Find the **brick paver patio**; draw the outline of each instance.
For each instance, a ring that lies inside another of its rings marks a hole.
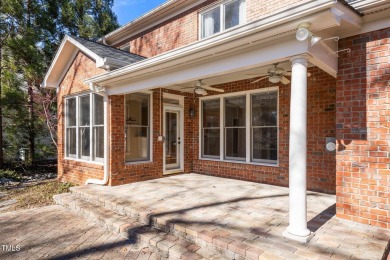
[[[195,174],[186,174],[148,181],[113,187],[88,185],[72,188],[73,195],[110,210],[116,214],[109,222],[114,222],[119,216],[137,217],[138,220],[184,238],[200,246],[202,250],[214,250],[227,258],[272,259],[321,259],[325,258],[340,259],[381,259],[390,238],[390,231],[379,228],[339,219],[335,217],[335,195],[308,192],[308,226],[315,233],[315,237],[307,244],[302,244],[283,238],[282,233],[288,225],[288,188]],[[127,221],[133,221],[123,217],[118,226]],[[83,207],[81,204],[74,207]],[[169,245],[174,246],[175,242]]]
[[[74,258],[89,259],[157,259],[157,256],[148,249],[122,237],[116,233],[108,230],[71,212],[58,205],[0,214],[0,259],[70,259]],[[6,246],[14,246],[14,250],[20,245],[20,251],[6,251],[3,247]]]

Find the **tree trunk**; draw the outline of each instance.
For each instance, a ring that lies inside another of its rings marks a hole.
[[[34,101],[33,97],[34,93],[33,89],[33,85],[31,84],[32,83],[28,84],[28,98],[29,126],[29,154],[28,161],[31,166],[34,162],[35,148],[35,133],[34,114],[34,110],[33,105]]]
[[[2,98],[1,100],[2,94],[2,80],[1,82],[2,74],[2,63],[1,65],[2,57],[2,47],[0,44],[0,169],[3,169],[4,167],[3,162],[4,164],[3,151],[3,123],[2,104]]]

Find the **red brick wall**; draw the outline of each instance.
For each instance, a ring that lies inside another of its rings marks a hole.
[[[326,73],[317,68],[313,68],[309,70],[312,74],[308,81],[308,164],[307,168],[308,178],[308,189],[316,191],[331,193],[335,193],[335,153],[325,151],[325,137],[335,137],[335,79]],[[199,145],[197,141],[198,135],[199,119],[196,120],[194,133],[196,134],[193,157],[194,163],[193,172],[210,175],[264,183],[283,186],[288,186],[289,129],[290,101],[290,85],[273,84],[279,86],[279,167],[265,166],[238,163],[203,160],[198,160]],[[224,89],[226,93],[269,87],[274,86],[266,81],[256,84],[250,84],[251,80],[244,80],[216,86]],[[200,115],[197,110],[197,117]]]
[[[83,184],[87,179],[92,178],[103,179],[103,167],[102,165],[85,162],[80,162],[73,160],[65,160],[64,157],[64,101],[64,97],[68,95],[89,91],[89,87],[82,82],[86,79],[105,72],[105,70],[96,67],[95,62],[80,51],[76,56],[72,64],[62,80],[58,94],[58,179],[61,181],[71,182],[77,184]]]
[[[339,75],[337,81],[337,113],[336,117],[338,146],[337,153],[337,216],[342,218],[385,228],[390,228],[390,187],[390,95],[390,67],[389,63],[390,51],[390,28],[385,29],[343,39],[339,43],[339,49],[350,48],[352,53],[341,53],[339,60]]]
[[[198,24],[199,9],[218,1],[219,0],[207,0],[207,1],[184,12],[157,25],[129,38],[125,38],[120,42],[114,45],[119,47],[130,42],[130,47],[129,51],[146,57],[151,57],[189,44],[197,41],[199,33]],[[246,3],[247,7],[246,10],[247,22],[249,23],[293,7],[299,5],[309,2],[309,0],[289,0],[285,1],[277,0],[268,1],[260,0],[247,0]]]

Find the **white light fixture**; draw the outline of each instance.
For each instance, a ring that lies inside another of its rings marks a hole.
[[[321,39],[321,37],[317,36],[316,36],[313,34],[311,34],[310,38],[311,46],[313,46],[318,43]]]
[[[282,77],[283,76],[278,75],[274,75],[274,76],[269,77],[269,81],[272,83],[277,83],[281,81]]]
[[[207,91],[205,89],[197,87],[196,89],[195,87],[195,93],[199,95],[203,95],[207,94]]]
[[[311,26],[311,23],[301,23],[300,25],[299,23],[298,29],[296,33],[296,39],[300,41],[303,41],[309,38],[311,33],[310,32],[308,28]]]

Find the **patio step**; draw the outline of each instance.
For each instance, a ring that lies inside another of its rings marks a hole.
[[[133,240],[143,246],[148,247],[155,253],[159,255],[163,259],[218,259],[209,255],[202,255],[198,253],[200,247],[184,239],[177,237],[140,222],[132,217],[120,215],[113,211],[87,201],[86,200],[71,193],[64,193],[56,195],[53,197],[56,203],[65,207],[80,215],[106,228],[111,231],[115,232],[128,239]],[[204,252],[207,250],[200,250]]]
[[[264,251],[264,247],[271,251],[278,250],[278,246],[282,243],[267,241],[267,245],[252,243],[250,244],[243,242],[247,238],[236,235],[232,235],[220,228],[214,228],[212,231],[203,229],[202,225],[182,223],[175,222],[168,216],[155,213],[146,209],[141,210],[133,207],[131,202],[125,201],[120,201],[113,199],[109,196],[99,196],[95,194],[87,192],[85,186],[70,187],[71,192],[78,197],[93,204],[115,212],[119,215],[124,216],[129,216],[134,219],[143,224],[193,243],[201,248],[197,252],[203,255],[209,254],[205,259],[259,259],[259,257]]]

